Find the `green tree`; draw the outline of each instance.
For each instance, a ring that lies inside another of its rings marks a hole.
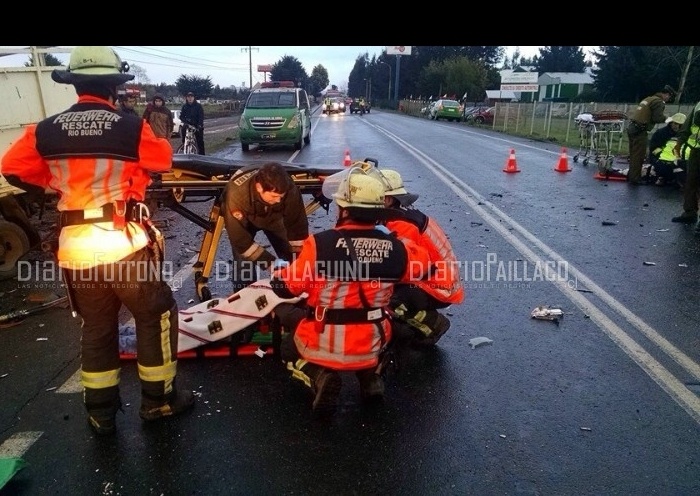
[[[461,99],[466,94],[468,99],[476,101],[484,98],[489,81],[489,70],[483,62],[471,60],[466,57],[454,57],[441,62],[432,61],[421,73],[416,95],[424,95],[428,97],[439,98],[447,94],[449,98],[453,96],[457,99]]]
[[[539,56],[537,60],[537,71],[541,74],[545,72],[568,72],[579,73],[584,72],[586,66],[584,53],[581,46],[545,46],[539,49]]]
[[[177,90],[181,95],[184,95],[191,90],[196,96],[198,100],[209,98],[213,90],[213,86],[210,75],[205,78],[195,75],[183,75],[185,74],[179,76],[175,83]]]
[[[367,88],[367,83],[371,78],[370,64],[369,57],[369,53],[365,52],[356,58],[354,66],[350,73],[348,83],[348,96],[355,98],[362,96],[366,96]]]
[[[319,64],[312,69],[311,75],[309,79],[309,85],[307,91],[310,96],[319,97],[324,89],[328,86],[329,82],[329,77],[327,69],[322,65]]]
[[[307,89],[309,77],[300,61],[295,56],[285,55],[276,63],[272,67],[270,74],[270,81],[292,81],[299,87]]]
[[[63,64],[59,59],[50,53],[44,53],[44,66],[62,66]],[[36,65],[34,62],[34,56],[30,55],[27,62],[23,65],[26,67],[32,67]]]
[[[595,88],[603,101],[622,102],[636,102],[658,91],[668,84],[678,89],[687,63],[689,47],[681,46],[600,46],[594,54],[598,60],[597,66],[593,70]],[[692,101],[700,96],[697,80],[699,74],[696,62],[688,67],[685,91],[685,101]]]

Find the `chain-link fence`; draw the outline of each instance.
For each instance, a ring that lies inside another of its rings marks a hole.
[[[621,114],[620,125],[607,134],[609,151],[614,154],[626,154],[628,149],[627,136],[625,132],[627,120],[638,104],[618,103],[532,102],[528,103],[508,102],[499,102],[494,105],[493,122],[477,124],[466,119],[465,124],[489,128],[509,134],[557,143],[572,149],[584,149],[590,147],[590,131],[579,117],[583,114],[595,115],[604,112]],[[400,112],[418,117],[426,117],[430,101],[408,100],[401,100],[398,108]],[[666,114],[670,116],[678,111],[688,116],[695,104],[671,104],[666,106]]]

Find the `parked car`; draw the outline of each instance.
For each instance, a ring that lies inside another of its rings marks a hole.
[[[468,122],[472,122],[476,124],[493,124],[494,119],[495,107],[491,107],[485,108],[483,107],[476,110],[470,114],[466,116],[465,121]]]
[[[439,99],[429,108],[429,119],[436,120],[445,119],[449,121],[462,121],[462,106],[458,101],[449,99]]]
[[[465,107],[463,111],[463,121],[467,121],[468,120],[468,116],[479,110],[483,110],[489,107],[483,105],[479,105],[477,106]]]
[[[172,133],[172,137],[175,137],[180,136],[180,131],[182,123],[180,119],[180,110],[171,110],[171,111],[173,118],[174,125]]]
[[[432,107],[434,106],[436,102],[429,102],[425,107],[421,108],[420,113],[425,116],[429,118],[430,118],[430,115]]]

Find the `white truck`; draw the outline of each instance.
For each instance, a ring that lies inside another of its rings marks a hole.
[[[27,125],[35,123],[68,107],[78,101],[74,86],[55,83],[51,78],[51,73],[56,66],[34,65],[29,67],[0,67],[0,100],[2,107],[0,114],[0,158],[4,155],[9,146],[20,137]],[[5,220],[0,220],[0,279],[15,277],[17,269],[17,261],[31,248],[30,241],[31,234],[27,232],[26,224],[17,223],[17,217],[24,213],[18,210],[15,196],[26,193],[10,185],[0,173],[0,212]],[[67,53],[71,49],[29,47],[24,49],[0,47],[0,56],[27,54],[25,61],[33,60],[42,65],[45,53]]]

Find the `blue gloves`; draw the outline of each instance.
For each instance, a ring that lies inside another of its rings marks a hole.
[[[391,232],[388,228],[388,227],[382,224],[378,224],[374,226],[374,229],[382,232],[386,234],[391,234]]]

